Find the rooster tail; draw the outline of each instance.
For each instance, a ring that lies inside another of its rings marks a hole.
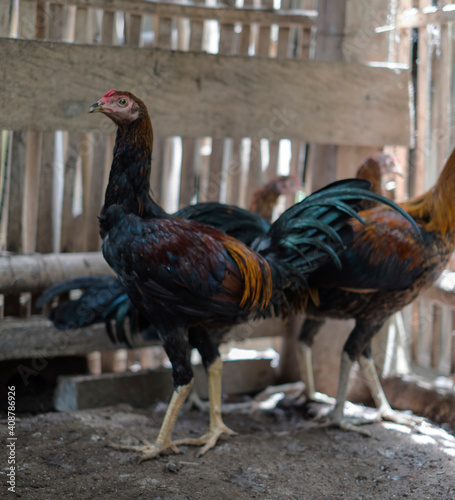
[[[344,248],[343,241],[344,234],[350,230],[349,222],[353,217],[363,223],[362,219],[357,212],[361,207],[361,201],[366,200],[387,205],[397,211],[413,225],[416,231],[420,236],[420,232],[415,222],[405,211],[392,201],[374,192],[369,190],[370,182],[358,179],[348,179],[333,183],[309,196],[283,213],[271,227],[267,234],[254,242],[253,248],[267,259],[272,268],[283,266],[297,275],[306,283],[306,277],[328,259],[332,259],[337,267],[341,268],[341,262],[338,255]]]
[[[49,318],[57,329],[64,330],[71,330],[81,328],[105,322],[107,334],[113,343],[124,342],[128,347],[132,347],[132,336],[138,329],[138,314],[118,280],[111,276],[85,276],[62,282],[47,289],[37,301],[37,307],[41,307],[46,303],[64,293],[80,289],[85,291],[78,299],[65,301],[52,308],[49,314]],[[126,321],[128,317],[129,322],[128,329]]]

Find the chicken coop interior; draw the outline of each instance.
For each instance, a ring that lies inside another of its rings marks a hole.
[[[248,209],[274,221],[290,207],[333,181],[355,177],[367,158],[388,158],[394,167],[384,171],[378,189],[389,199],[401,203],[433,188],[455,144],[455,4],[442,0],[230,0],[183,1],[147,0],[3,0],[0,5],[0,39],[2,98],[0,156],[0,352],[1,394],[16,386],[16,411],[25,415],[86,410],[124,404],[145,408],[159,401],[168,402],[172,391],[171,365],[158,340],[144,340],[125,324],[132,348],[108,338],[105,321],[83,327],[57,329],[48,316],[53,307],[67,300],[78,300],[85,288],[74,288],[43,304],[38,300],[48,287],[79,277],[115,275],[102,256],[99,219],[113,158],[116,128],[106,117],[88,115],[90,106],[112,89],[129,91],[145,102],[154,128],[150,189],[153,199],[170,215],[195,203],[218,202]],[[455,431],[455,261],[452,257],[438,279],[407,306],[392,315],[373,340],[372,352],[387,397],[393,409],[408,410]],[[250,400],[270,386],[279,386],[282,399],[284,384],[299,382],[298,335],[304,316],[250,321],[232,328],[233,339],[219,347],[224,361],[223,394],[230,401]],[[313,362],[316,390],[335,398],[343,343],[354,326],[353,320],[328,319],[313,344]],[[348,401],[374,406],[365,383],[354,368],[348,392]],[[199,356],[192,354],[198,396],[207,400],[206,375]],[[1,414],[8,412],[6,395],[0,402]]]

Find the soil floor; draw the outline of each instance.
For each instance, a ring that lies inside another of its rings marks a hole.
[[[455,500],[455,439],[451,432],[425,421],[414,429],[390,423],[377,423],[368,426],[371,437],[314,424],[299,406],[289,404],[269,410],[227,413],[224,418],[226,424],[239,434],[234,437],[222,437],[215,448],[202,457],[197,459],[197,447],[182,446],[179,455],[168,454],[157,459],[138,463],[138,452],[112,449],[110,443],[139,444],[141,439],[153,441],[158,432],[166,406],[161,404],[148,409],[137,409],[124,405],[93,410],[23,416],[16,422],[16,493],[8,492],[6,482],[8,478],[4,450],[1,470],[0,499],[19,497],[24,500],[103,499],[150,499],[154,500],[239,499],[392,499],[397,498]],[[202,435],[207,429],[209,415],[188,407],[182,411],[174,431],[174,438]],[[0,432],[6,451],[7,425],[3,418]]]

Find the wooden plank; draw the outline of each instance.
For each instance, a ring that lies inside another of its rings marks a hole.
[[[55,329],[48,319],[32,317],[31,319],[13,319],[9,318],[3,319],[0,325],[0,361],[11,359],[36,358],[51,358],[69,355],[82,355],[97,351],[117,350],[119,346],[113,344],[108,338],[104,325],[97,325],[77,330],[67,330],[63,331]],[[156,342],[144,342],[139,336],[135,341],[135,347],[142,347],[156,345]]]
[[[54,171],[54,150],[55,142],[53,133],[44,133],[43,138],[42,155],[39,184],[34,186],[34,190],[38,188],[39,197],[38,206],[38,213],[36,233],[35,250],[42,253],[49,253],[57,250],[53,248],[54,232],[53,220],[55,207],[53,201],[53,184],[55,172]]]
[[[180,182],[179,205],[179,209],[188,206],[196,193],[196,165],[195,160],[196,148],[200,147],[199,142],[192,139],[182,138],[182,165]]]
[[[167,402],[172,394],[173,388],[172,376],[170,368],[143,372],[112,373],[96,375],[72,376],[60,376],[55,390],[54,403],[57,411],[72,411],[118,404],[127,403],[137,407],[147,407],[160,401]]]
[[[71,411],[127,403],[136,407],[146,407],[161,401],[168,402],[173,390],[172,373],[171,369],[161,368],[159,369],[136,372],[101,374],[102,375],[63,376],[59,377],[54,400],[57,411]],[[251,359],[249,360],[231,360],[223,362],[222,393],[233,395],[257,393],[274,383],[274,373],[269,359]],[[193,367],[195,378],[195,388],[201,398],[208,399],[207,380],[204,368],[200,364]]]
[[[382,385],[387,398],[392,407],[402,411],[411,410],[414,414],[424,416],[437,423],[445,423],[451,426],[455,426],[455,398],[453,390],[446,390],[431,384],[431,380],[415,375],[409,375],[401,378],[394,377],[389,379],[382,380]]]
[[[425,181],[425,172],[427,164],[429,164],[429,139],[427,131],[428,117],[428,112],[430,100],[430,69],[429,52],[430,52],[428,32],[426,26],[418,29],[418,57],[419,63],[417,69],[417,89],[416,112],[417,142],[416,142],[415,162],[410,171],[410,196],[414,196],[422,194],[427,187]],[[428,3],[428,0],[420,0],[421,7]]]
[[[37,20],[37,7],[38,3],[37,0],[21,0],[19,4],[19,13],[18,36],[22,38],[30,39],[35,37],[36,29],[38,25]]]
[[[126,44],[130,46],[140,46],[142,17],[134,14],[131,14],[126,17]]]
[[[0,3],[0,37],[8,37],[10,34],[11,15],[13,2],[10,0]]]
[[[431,24],[442,25],[450,24],[455,22],[455,10],[445,10],[434,8],[428,8],[424,11],[412,8],[414,9],[405,10],[398,17],[398,28],[423,28]]]
[[[115,13],[106,11],[103,13],[101,33],[101,43],[104,45],[112,45],[114,42],[114,33]]]
[[[176,2],[169,3],[152,0],[143,1],[135,0],[53,0],[53,3],[65,5],[75,5],[79,7],[86,7],[97,8],[107,11],[122,11],[138,15],[156,15],[160,17],[176,18],[181,17],[199,21],[209,20],[213,19],[223,23],[233,24],[240,22],[270,25],[274,23],[282,25],[295,26],[304,26],[311,27],[314,23],[318,13],[314,10],[308,11],[297,9],[282,11],[272,10],[268,8],[238,8],[215,6],[208,6],[190,2],[186,3]]]
[[[5,104],[0,120],[0,127],[18,130],[29,128],[35,130],[97,130],[100,126],[102,117],[87,117],[87,109],[93,102],[114,85],[119,88],[135,88],[138,78],[156,76],[156,87],[143,97],[161,134],[194,137],[212,136],[216,138],[250,136],[263,129],[273,131],[275,139],[296,137],[314,142],[345,144],[409,144],[408,71],[334,63],[249,58],[121,47],[102,47],[3,39],[0,43],[0,57],[11,62],[1,73],[4,92],[11,96]],[[26,77],[40,63],[40,72],[31,90]],[[44,97],[53,94],[52,101]],[[86,74],[91,74],[88,85]]]
[[[27,254],[34,251],[36,247],[36,239],[38,219],[38,211],[39,191],[37,187],[40,183],[42,144],[42,133],[31,131],[27,133],[26,148],[26,166],[24,184],[24,193],[23,216],[22,251]]]
[[[95,275],[114,274],[99,252],[86,253],[31,255],[7,256],[0,257],[0,293],[18,294],[22,292],[40,292],[44,289],[58,282],[84,275]]]
[[[231,157],[228,164],[227,175],[227,192],[226,203],[240,206],[244,203],[240,196],[241,192],[242,170],[240,158],[241,139],[234,139],[232,143],[231,153]]]
[[[74,224],[73,209],[75,185],[76,180],[77,164],[79,156],[78,151],[80,144],[80,136],[77,134],[70,134],[66,149],[66,156],[64,168],[64,186],[62,208],[62,228],[60,246],[62,252],[75,251],[72,244],[74,235]]]
[[[13,252],[22,252],[22,243],[23,221],[22,212],[24,204],[25,163],[26,155],[26,142],[27,134],[24,132],[16,132],[10,135],[10,148],[8,161],[10,172],[8,204],[7,239],[7,250]]]
[[[0,360],[28,358],[51,357],[80,354],[86,354],[97,351],[117,350],[124,345],[114,345],[108,338],[104,325],[97,325],[77,330],[69,330],[61,331],[54,328],[51,322],[43,318],[33,317],[29,319],[15,319],[7,318],[0,323]],[[231,330],[232,338],[253,338],[274,337],[283,333],[285,328],[283,320],[277,319],[265,320],[251,322],[236,326]],[[138,335],[134,342],[134,347],[138,349],[149,346],[162,345],[158,342],[146,342]]]

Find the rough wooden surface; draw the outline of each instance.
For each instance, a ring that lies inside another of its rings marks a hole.
[[[38,254],[0,257],[0,293],[16,294],[22,292],[38,292],[56,283],[80,276],[114,274],[100,252],[87,252],[89,253],[63,254]]]
[[[0,361],[12,359],[33,358],[51,358],[72,355],[86,354],[96,351],[114,350],[120,348],[109,340],[104,325],[98,325],[77,330],[58,330],[54,328],[51,322],[45,319],[33,317],[29,319],[13,319],[9,318],[3,319],[0,325]],[[153,342],[145,342],[138,338],[134,345],[138,348],[158,344]]]
[[[54,399],[55,408],[60,411],[69,411],[127,403],[136,407],[146,407],[160,401],[167,402],[172,394],[173,386],[171,369],[162,368],[154,370],[146,371],[94,375],[66,376],[59,377]],[[250,359],[246,360],[228,360],[223,363],[223,370],[222,389],[223,393],[232,395],[257,393],[274,383],[274,372],[270,365],[270,359]],[[207,378],[203,365],[197,365],[193,367],[195,379],[195,388],[199,396],[204,399],[208,399]]]
[[[289,26],[304,26],[311,27],[318,14],[315,10],[308,11],[297,9],[282,11],[277,11],[270,8],[234,8],[221,5],[214,6],[200,5],[190,2],[161,2],[153,0],[142,1],[132,0],[55,0],[54,4],[75,5],[79,7],[87,7],[98,8],[108,11],[122,11],[140,15],[155,15],[161,17],[181,17],[193,20],[200,21],[213,19],[225,23],[253,23],[270,25],[274,23]]]
[[[78,354],[86,354],[96,351],[104,351],[122,349],[124,345],[113,345],[107,335],[104,325],[98,325],[77,330],[67,330],[63,331],[55,329],[50,321],[39,316],[35,316],[29,319],[7,318],[2,320],[0,324],[0,360],[27,358],[49,357],[64,356]],[[269,320],[252,322],[234,327],[229,333],[232,340],[239,339],[278,336],[283,334],[284,324],[279,318]],[[134,347],[139,348],[156,345],[162,345],[158,342],[145,342],[138,334],[134,339]]]
[[[4,93],[8,95],[0,120],[1,128],[17,130],[57,130],[110,132],[113,126],[104,117],[86,116],[89,106],[111,88],[130,89],[144,99],[150,111],[154,125],[160,135],[179,135],[189,137],[249,137],[298,138],[314,142],[344,144],[409,144],[408,71],[337,63],[323,63],[214,55],[122,47],[82,46],[71,44],[2,39],[0,43],[0,57],[10,62],[0,73]],[[28,74],[37,74],[33,86],[29,85]]]
[[[417,9],[412,9],[406,10],[398,16],[398,28],[413,28],[424,27],[430,24],[443,25],[452,24],[455,20],[455,10],[445,10],[433,8],[428,10],[429,11],[423,12]]]

